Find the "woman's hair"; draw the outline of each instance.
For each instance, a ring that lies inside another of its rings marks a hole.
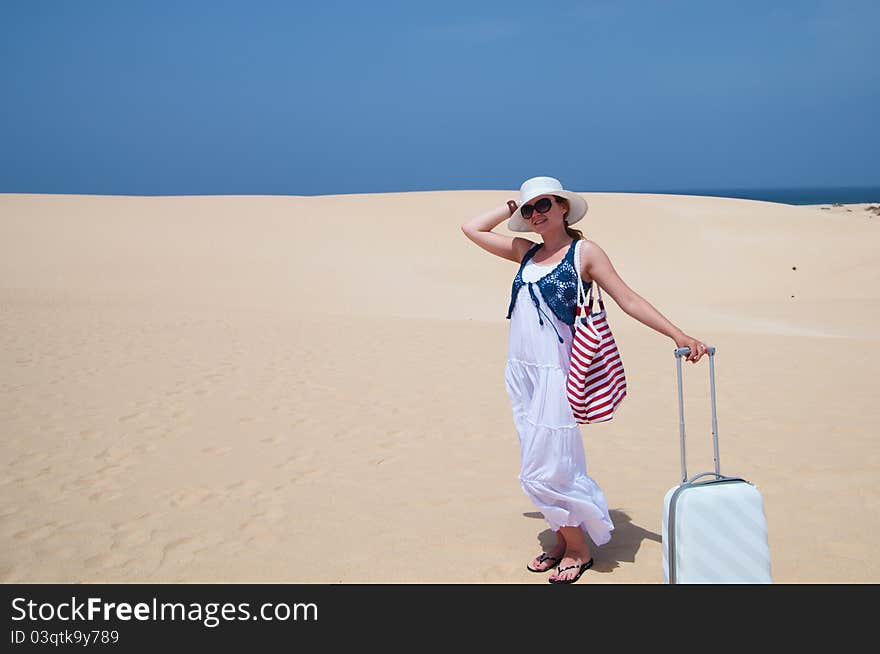
[[[566,233],[574,240],[581,240],[585,238],[583,233],[579,230],[572,228],[566,224],[565,229]],[[564,205],[565,209],[563,214],[566,219],[570,210],[570,205],[566,198],[554,195],[554,197],[558,203]]]

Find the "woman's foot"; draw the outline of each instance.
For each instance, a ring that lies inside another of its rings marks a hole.
[[[527,565],[527,569],[533,572],[545,572],[559,565],[562,558],[565,552],[565,546],[558,546],[550,551],[539,555]]]
[[[592,558],[588,550],[580,552],[567,550],[558,565],[556,571],[547,579],[552,583],[570,583],[579,578],[588,566],[584,564],[592,565]]]

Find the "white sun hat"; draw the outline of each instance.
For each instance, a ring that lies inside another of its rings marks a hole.
[[[508,222],[508,228],[513,231],[522,232],[534,231],[522,217],[521,212],[521,206],[528,203],[534,198],[544,195],[555,195],[567,199],[569,204],[569,211],[565,221],[568,226],[582,219],[588,210],[588,205],[585,199],[576,193],[563,189],[561,182],[553,177],[540,176],[527,179],[520,187],[520,201],[516,210],[511,216]]]

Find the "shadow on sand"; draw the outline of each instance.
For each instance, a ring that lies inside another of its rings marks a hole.
[[[620,509],[611,509],[609,513],[614,525],[611,540],[600,548],[593,546],[595,562],[592,570],[605,573],[611,572],[623,562],[633,563],[643,540],[647,539],[657,542],[661,542],[661,535],[643,528],[633,523],[629,515]],[[554,532],[548,528],[538,534],[538,539],[544,551],[548,551],[556,544],[556,538]],[[543,519],[543,514],[539,512],[529,512],[522,515],[531,518]]]

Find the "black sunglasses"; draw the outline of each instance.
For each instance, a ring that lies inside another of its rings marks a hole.
[[[526,220],[530,220],[536,210],[539,214],[545,214],[552,207],[552,202],[550,198],[543,197],[538,200],[533,204],[524,204],[521,208],[521,216]]]

